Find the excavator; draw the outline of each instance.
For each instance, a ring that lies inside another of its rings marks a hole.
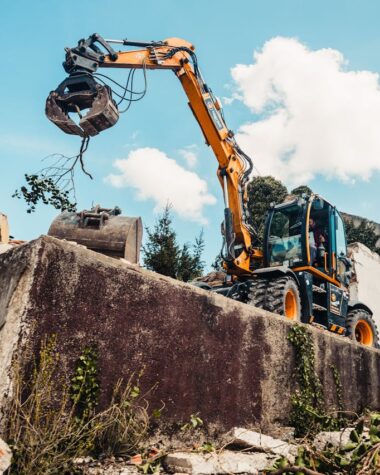
[[[346,336],[366,346],[379,347],[379,338],[372,311],[365,303],[350,300],[349,285],[352,272],[352,263],[347,254],[344,221],[335,206],[316,194],[295,197],[270,208],[267,213],[263,246],[261,250],[251,245],[255,231],[250,224],[247,194],[246,188],[253,169],[252,159],[243,152],[225,121],[222,105],[202,77],[194,47],[190,42],[177,38],[169,38],[163,41],[143,42],[126,39],[112,40],[93,33],[88,39],[81,39],[76,47],[67,48],[63,65],[68,76],[48,97],[46,103],[46,116],[66,133],[86,138],[94,136],[116,124],[119,118],[118,107],[111,88],[104,80],[106,76],[98,72],[99,68],[129,69],[133,74],[137,70],[170,70],[177,76],[186,94],[190,108],[202,131],[207,145],[211,147],[218,162],[217,175],[222,189],[224,201],[224,217],[222,225],[223,244],[222,257],[226,277],[223,284],[216,287],[203,283],[202,287],[230,298],[279,314],[290,320],[309,323],[322,329]],[[115,51],[112,45],[119,45],[120,51]],[[78,113],[79,121],[74,120],[74,113]]]

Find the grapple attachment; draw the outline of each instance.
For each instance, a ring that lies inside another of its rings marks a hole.
[[[60,84],[56,90],[51,92],[47,98],[45,111],[48,118],[66,133],[76,135],[83,137],[96,135],[102,131],[113,126],[117,121],[119,117],[118,109],[109,87],[105,85],[98,84],[90,74],[73,74],[67,78]],[[80,119],[79,124],[75,123],[68,114],[75,112],[79,114]],[[82,116],[81,111],[89,109],[86,115]]]
[[[57,216],[49,228],[48,235],[58,238],[76,242],[94,251],[116,258],[124,258],[130,262],[138,264],[139,260],[143,229],[142,225],[142,221],[140,217],[128,217],[120,215],[121,211],[118,207],[111,209],[102,208],[98,205],[90,210],[84,210],[78,213],[66,211]]]

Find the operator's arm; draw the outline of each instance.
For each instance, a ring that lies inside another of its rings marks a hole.
[[[77,48],[67,49],[65,68],[70,74],[70,79],[85,72],[85,80],[99,67],[105,68],[156,69],[170,69],[174,71],[181,83],[189,100],[189,105],[201,128],[207,142],[212,148],[219,163],[218,176],[223,189],[225,205],[225,216],[224,223],[226,247],[225,260],[227,269],[233,274],[246,274],[250,272],[251,258],[260,258],[260,252],[251,248],[251,235],[246,218],[246,193],[245,189],[252,167],[251,161],[239,148],[232,133],[227,127],[222,112],[221,106],[204,81],[199,69],[193,46],[189,42],[176,38],[170,38],[162,42],[141,43],[124,40],[104,40],[98,36],[94,35],[87,40],[81,40]],[[98,127],[94,134],[115,123],[113,106],[108,100],[107,113],[103,113],[101,122],[96,116],[88,129],[92,132],[92,127]],[[141,47],[141,49],[115,53],[109,43],[118,43],[127,46]],[[109,54],[105,55],[93,43],[100,42]],[[69,99],[75,101],[73,94]]]

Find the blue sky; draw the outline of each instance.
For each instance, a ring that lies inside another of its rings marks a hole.
[[[41,168],[41,159],[53,152],[75,153],[79,145],[78,138],[64,134],[44,117],[46,95],[66,77],[62,67],[65,46],[74,46],[79,39],[95,32],[110,38],[127,38],[141,40],[158,40],[174,36],[185,38],[195,44],[200,66],[207,82],[218,96],[228,97],[239,88],[231,75],[231,69],[238,64],[252,65],[254,51],[262,49],[265,43],[277,37],[295,38],[310,51],[331,48],[340,52],[348,63],[343,67],[347,70],[377,73],[380,69],[380,37],[378,26],[380,3],[376,1],[325,1],[313,2],[289,0],[265,1],[194,0],[190,2],[169,0],[136,2],[127,0],[35,1],[18,0],[11,2],[3,1],[0,22],[0,39],[2,47],[1,76],[1,116],[0,147],[2,162],[0,170],[1,211],[8,214],[12,234],[18,239],[32,239],[46,232],[57,211],[43,206],[31,215],[26,215],[24,202],[11,198],[14,190],[23,183],[23,173],[36,171]],[[123,115],[116,126],[92,140],[86,158],[87,167],[95,177],[93,181],[77,174],[77,195],[80,209],[90,207],[93,202],[108,206],[119,205],[128,216],[141,215],[146,226],[151,226],[157,217],[154,211],[157,204],[153,199],[139,200],[134,187],[115,188],[104,178],[117,172],[113,164],[116,159],[126,159],[133,150],[149,147],[159,150],[207,183],[207,192],[217,199],[216,204],[202,207],[202,215],[207,224],[174,213],[174,222],[181,242],[190,241],[204,228],[206,244],[205,260],[210,264],[220,247],[219,229],[223,214],[221,192],[216,176],[217,163],[211,151],[204,144],[202,135],[187,105],[187,101],[179,83],[171,72],[154,71],[148,73],[148,92],[146,97]],[[380,221],[379,199],[380,173],[368,164],[370,172],[369,180],[364,181],[353,171],[348,181],[343,181],[335,174],[330,177],[314,172],[308,184],[335,204],[339,209]],[[260,111],[250,109],[246,99],[234,101],[225,105],[226,120],[230,128],[237,131],[245,124],[266,119],[269,106]],[[190,169],[180,151],[190,146],[197,154],[197,164]],[[380,121],[374,125],[375,109],[362,114],[369,127],[378,127],[380,137]],[[368,151],[355,148],[358,164],[364,159]],[[117,72],[113,76],[122,79],[125,73]],[[253,157],[257,165],[261,157]],[[320,102],[316,94],[315,105]]]

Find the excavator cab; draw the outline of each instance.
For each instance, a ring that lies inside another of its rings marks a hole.
[[[339,334],[344,334],[365,345],[377,346],[379,341],[377,328],[370,309],[363,303],[350,301],[349,286],[352,275],[352,261],[348,258],[344,222],[337,208],[316,194],[289,201],[272,207],[267,214],[264,244],[264,267],[255,271],[256,278],[251,283],[249,293],[249,301],[260,307],[284,315],[290,319],[312,324]]]
[[[323,274],[339,281],[344,285],[348,285],[350,275],[349,270],[351,266],[347,257],[347,248],[343,220],[335,207],[319,196],[314,195],[310,197],[300,198],[273,207],[268,214],[266,225],[266,233],[264,255],[264,262],[266,267],[275,267],[284,266],[292,269],[302,267],[310,267],[314,273]]]

